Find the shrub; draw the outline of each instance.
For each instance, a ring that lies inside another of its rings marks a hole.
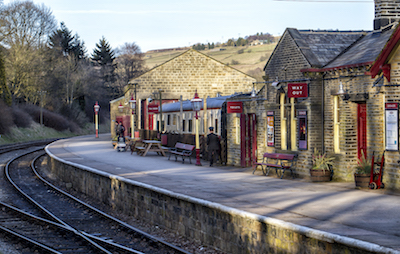
[[[84,111],[81,110],[78,105],[73,104],[71,107],[67,105],[62,106],[59,112],[61,114],[69,119],[74,122],[81,127],[84,127],[88,122],[88,120]]]
[[[43,109],[43,124],[48,127],[54,129],[58,131],[70,130],[72,132],[78,132],[81,130],[80,129],[75,122],[70,121],[66,118],[61,115],[55,113],[45,109]],[[40,107],[30,104],[31,105],[26,105],[20,108],[23,110],[27,112],[32,117],[34,121],[40,123]]]
[[[19,107],[13,106],[12,109],[12,113],[14,121],[14,123],[17,127],[26,128],[30,126],[33,121],[31,116],[26,112],[20,109]]]
[[[13,125],[13,116],[9,107],[1,100],[0,101],[0,134],[5,134],[9,133],[10,130]]]
[[[231,63],[232,65],[236,65],[240,64],[240,62],[236,60],[232,60]]]
[[[243,54],[244,53],[244,49],[241,49],[236,52],[239,54]]]

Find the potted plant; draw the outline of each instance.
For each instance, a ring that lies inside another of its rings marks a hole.
[[[365,156],[363,151],[361,151],[361,156],[358,160],[357,158],[358,165],[356,166],[354,175],[355,181],[355,186],[361,188],[368,188],[369,182],[370,182],[371,172],[371,161],[366,154]]]
[[[326,153],[321,153],[315,148],[314,147],[314,152],[312,156],[312,163],[313,165],[310,171],[311,180],[314,182],[326,182],[331,180],[333,161],[336,158],[328,156]]]

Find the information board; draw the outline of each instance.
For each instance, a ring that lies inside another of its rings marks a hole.
[[[386,103],[385,105],[385,109],[386,131],[386,136],[385,149],[391,151],[398,151],[398,127],[399,129],[398,122],[398,103]]]
[[[274,111],[268,111],[267,114],[267,146],[272,147],[274,146]]]
[[[307,142],[308,129],[307,126],[307,111],[298,111],[298,140],[299,150],[306,150],[308,149]]]

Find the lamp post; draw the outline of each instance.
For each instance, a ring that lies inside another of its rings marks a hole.
[[[98,104],[97,100],[95,106],[94,104],[95,118],[95,124],[96,138],[100,137],[98,135],[98,114],[100,107]]]
[[[131,138],[134,139],[135,137],[134,132],[135,134],[134,121],[134,117],[136,105],[136,101],[133,96],[132,94],[130,101],[129,99],[129,101],[131,109]]]
[[[197,91],[196,91],[193,99],[191,100],[192,106],[193,111],[195,111],[195,116],[196,120],[195,127],[195,134],[196,152],[196,166],[201,166],[200,157],[200,151],[199,132],[198,113],[201,109],[202,105],[202,99],[198,97]]]

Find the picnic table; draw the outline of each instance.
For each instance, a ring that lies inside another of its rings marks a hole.
[[[142,156],[146,156],[148,152],[157,152],[157,154],[161,154],[162,156],[166,156],[163,148],[161,145],[161,141],[153,140],[142,140],[142,142],[144,145],[144,147],[136,147],[137,151],[138,154]]]

